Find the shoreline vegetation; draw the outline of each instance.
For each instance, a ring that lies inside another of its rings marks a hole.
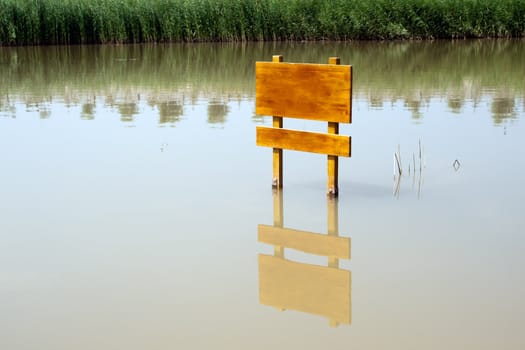
[[[0,0],[0,46],[102,44],[176,42],[285,41],[351,40],[398,40],[525,37],[525,0]]]

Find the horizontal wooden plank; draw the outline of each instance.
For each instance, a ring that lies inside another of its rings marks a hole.
[[[349,237],[342,237],[284,228],[260,224],[258,227],[258,241],[262,243],[271,244],[277,246],[281,246],[294,249],[308,253],[325,256],[336,257],[342,259],[350,259],[351,242]]]
[[[335,321],[347,324],[351,324],[351,271],[294,262],[272,256],[259,254],[259,303],[283,309],[289,309],[323,316]]]
[[[312,132],[257,126],[256,129],[256,144],[260,146],[309,152],[338,156],[351,157],[351,136],[328,134]]]
[[[352,67],[347,65],[305,64],[260,62],[256,62],[256,113],[260,115],[281,116],[314,120],[347,123],[351,123],[351,91]]]

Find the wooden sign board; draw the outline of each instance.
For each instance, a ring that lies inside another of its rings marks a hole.
[[[351,123],[351,81],[352,67],[347,65],[300,64],[290,63],[256,62],[256,114],[264,115],[289,117],[322,121],[345,123]]]
[[[351,153],[351,137],[349,136],[300,131],[287,129],[273,128],[261,126],[256,126],[256,145],[284,149],[324,154],[338,156],[350,157]]]
[[[323,316],[335,321],[346,324],[351,324],[351,271],[294,262],[277,257],[260,254],[259,259],[259,303],[283,309],[289,309]]]
[[[327,64],[311,64],[283,63],[283,57],[279,55],[274,55],[271,62],[256,62],[256,114],[273,116],[273,128],[261,127],[256,127],[256,145],[273,148],[273,168],[272,187],[281,188],[283,180],[282,153],[284,149],[327,154],[328,169],[327,193],[331,196],[338,196],[338,156],[351,157],[351,137],[339,135],[339,123],[351,123],[352,119],[351,111],[352,81],[352,66],[346,65],[340,65],[339,57],[330,57]],[[328,134],[283,129],[283,117],[288,117],[328,122]]]

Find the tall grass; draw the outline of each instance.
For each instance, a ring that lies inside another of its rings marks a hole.
[[[191,41],[301,40],[401,39],[456,38],[479,37],[525,37],[525,0],[0,0],[0,45],[118,43]]]

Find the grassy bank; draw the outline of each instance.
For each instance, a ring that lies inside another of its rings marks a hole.
[[[0,0],[0,45],[68,44],[193,41],[289,40],[402,39],[456,38],[479,37],[525,37],[525,0]]]

